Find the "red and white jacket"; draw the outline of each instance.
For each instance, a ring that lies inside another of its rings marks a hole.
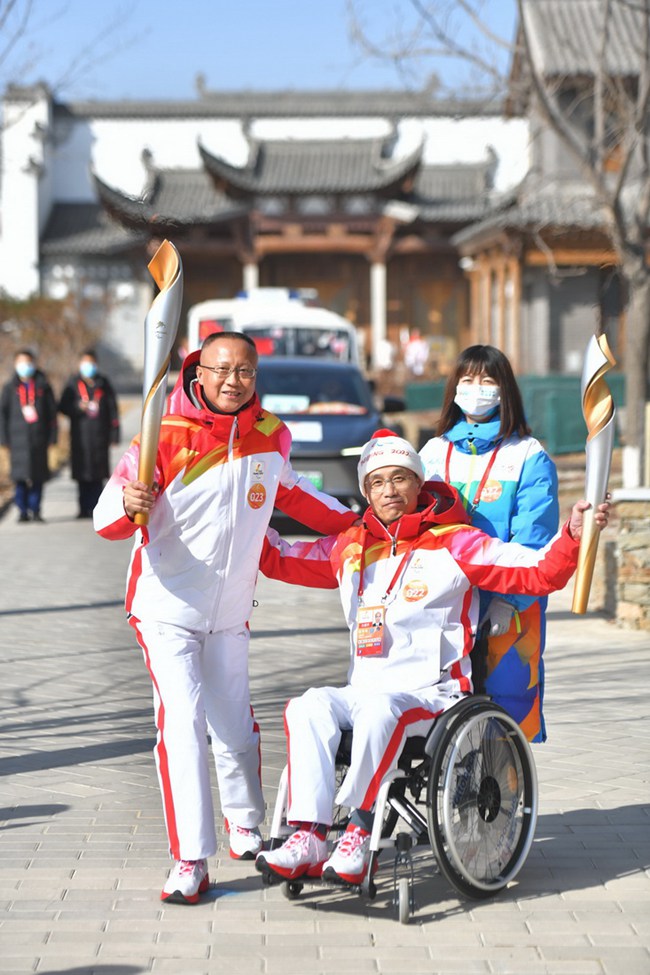
[[[283,422],[262,408],[256,395],[237,415],[215,414],[203,406],[195,374],[199,352],[186,358],[181,376],[171,394],[161,428],[155,474],[158,496],[146,527],[140,528],[126,516],[123,505],[122,486],[138,477],[139,437],[135,438],[108,482],[93,513],[96,532],[110,540],[135,537],[127,581],[126,610],[139,619],[172,623],[202,632],[242,625],[249,618],[264,537],[274,506],[313,529],[327,533],[342,531],[358,517],[332,498],[317,491],[309,481],[296,475],[289,462],[291,434]]]
[[[471,691],[469,654],[473,646],[478,616],[478,588],[540,596],[565,586],[575,568],[579,543],[571,537],[566,526],[544,549],[538,551],[490,537],[471,526],[456,490],[442,482],[428,483],[419,500],[425,509],[403,517],[387,529],[368,508],[360,526],[352,527],[335,536],[289,545],[270,529],[261,559],[261,569],[267,576],[300,585],[338,589],[350,632],[351,663],[348,675],[349,685],[385,691],[412,690],[443,682],[450,693]],[[379,655],[359,655],[356,641],[361,565],[363,561],[362,599],[364,608],[385,606],[383,647]]]

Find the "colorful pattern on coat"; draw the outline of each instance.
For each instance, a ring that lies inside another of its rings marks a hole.
[[[480,424],[458,423],[445,436],[430,440],[421,451],[427,479],[448,480],[459,491],[472,517],[472,524],[493,537],[539,549],[553,537],[558,525],[557,477],[555,466],[538,441],[532,437],[517,437],[499,442],[500,419]],[[544,680],[543,653],[545,638],[545,599],[537,600],[516,594],[511,588],[505,592],[485,591],[481,593],[481,617],[485,612],[491,599],[497,593],[516,609],[509,631],[502,636],[488,638],[488,693],[511,713],[531,741],[544,741],[546,736],[543,708]],[[483,475],[497,447],[497,453],[474,510],[472,506]]]

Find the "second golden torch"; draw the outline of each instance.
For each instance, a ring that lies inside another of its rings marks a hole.
[[[159,290],[145,319],[145,337],[143,394],[138,479],[152,487],[162,418],[164,410],[171,354],[179,323],[183,291],[183,272],[180,257],[174,245],[165,239],[147,266]],[[137,513],[134,520],[137,525],[148,525],[148,514]]]
[[[572,607],[572,613],[582,614],[586,613],[600,533],[595,524],[594,517],[596,507],[605,500],[615,434],[615,408],[610,391],[603,377],[616,363],[608,345],[605,335],[592,336],[586,351],[581,384],[583,412],[588,432],[586,446],[585,499],[590,502],[592,507],[584,513],[584,517]]]

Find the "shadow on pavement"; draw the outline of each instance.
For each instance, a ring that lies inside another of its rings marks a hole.
[[[80,967],[51,969],[41,971],[39,975],[136,975],[150,970],[149,968],[137,967],[130,965],[103,965],[85,965]]]
[[[38,751],[0,759],[0,776],[53,769],[86,764],[97,764],[103,760],[151,752],[155,743],[155,734],[150,737],[123,741],[114,741],[86,746],[80,746],[57,750]]]
[[[650,865],[650,846],[647,841],[650,806],[627,805],[618,808],[603,810],[580,808],[563,814],[541,815],[538,821],[537,837],[543,836],[544,843],[535,842],[530,856],[514,882],[495,896],[482,901],[462,898],[437,870],[432,851],[420,847],[414,856],[414,892],[416,911],[413,920],[420,924],[479,910],[484,903],[489,911],[498,903],[518,903],[520,911],[529,901],[532,910],[538,898],[596,889],[617,879],[643,874]],[[305,909],[339,915],[396,916],[393,900],[393,852],[388,850],[383,853],[376,878],[377,896],[373,902],[337,887],[307,882],[295,901]],[[620,834],[633,832],[625,849],[630,855],[621,857]],[[617,848],[617,858],[612,857],[608,844],[602,841],[609,831]],[[598,835],[590,846],[590,831]],[[561,844],[554,846],[554,837],[561,838]],[[571,835],[576,843],[566,842]]]
[[[48,606],[26,607],[0,611],[0,617],[31,615],[64,612],[74,612],[82,610],[94,610],[104,608],[124,607],[124,599],[103,601],[93,603],[73,604],[58,606]]]
[[[0,829],[1,830],[16,829],[25,826],[32,826],[38,823],[40,817],[44,821],[55,815],[68,811],[71,806],[58,803],[52,804],[41,804],[5,807],[0,807],[0,822],[6,823]],[[29,822],[18,822],[18,820],[29,820]]]

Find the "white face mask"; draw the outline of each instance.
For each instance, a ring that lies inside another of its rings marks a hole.
[[[486,417],[500,405],[500,387],[494,386],[471,384],[457,385],[455,402],[466,416],[481,418]]]

